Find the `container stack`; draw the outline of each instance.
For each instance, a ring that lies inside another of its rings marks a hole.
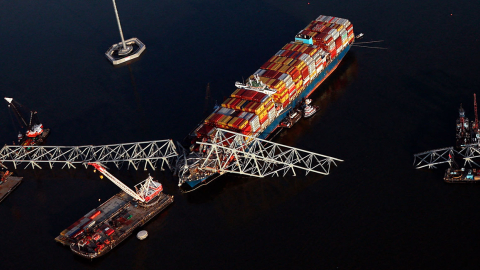
[[[252,90],[238,89],[220,105],[222,106],[204,120],[204,124],[198,127],[195,131],[198,137],[209,136],[213,133],[213,127],[227,129],[247,135],[251,135],[259,131],[262,126],[273,121],[276,115],[274,103],[271,97],[266,94]]]
[[[253,75],[258,75],[263,82],[272,89],[278,91],[273,96],[274,102],[278,104],[277,108],[284,108],[288,106],[292,100],[296,98],[315,77],[325,68],[328,55],[323,49],[316,45],[305,44],[300,42],[291,42],[287,44],[256,71]]]
[[[214,127],[232,130],[248,135],[252,135],[269,125],[277,116],[277,111],[288,107],[314,79],[322,73],[327,65],[350,43],[354,41],[353,25],[346,19],[321,15],[296,35],[295,41],[288,43],[256,71],[249,79],[253,79],[257,77],[269,88],[275,90],[275,94],[269,96],[255,90],[237,89],[222,103],[221,108],[212,113],[196,131],[197,137],[209,136],[213,133]]]
[[[349,43],[353,42],[354,37],[353,26],[349,20],[341,18],[322,15],[320,15],[317,19],[313,21],[303,30],[297,35],[300,38],[308,37],[312,39],[313,44],[319,46],[330,54],[331,58],[335,58],[344,48]]]

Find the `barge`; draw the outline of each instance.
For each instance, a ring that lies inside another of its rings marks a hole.
[[[475,168],[468,169],[464,168],[457,169],[453,168],[448,168],[445,173],[444,177],[444,181],[448,183],[479,183],[480,181],[480,170]]]
[[[3,172],[0,172],[0,202],[1,202],[17,187],[21,184],[23,177],[15,177],[11,175],[14,173],[7,171]]]
[[[54,240],[69,247],[74,254],[89,259],[94,259],[103,256],[129,237],[135,230],[149,221],[168,207],[174,201],[173,196],[164,194],[162,185],[149,177],[144,181],[135,186],[136,192],[130,189],[110,174],[100,164],[89,164],[92,165],[123,190],[109,199],[98,207],[92,210],[60,233]]]

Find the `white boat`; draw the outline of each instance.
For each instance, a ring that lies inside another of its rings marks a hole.
[[[313,105],[306,105],[304,111],[304,117],[307,118],[313,116],[317,111],[318,107]]]

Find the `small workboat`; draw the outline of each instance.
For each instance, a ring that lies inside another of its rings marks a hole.
[[[314,115],[317,111],[319,107],[314,105],[306,105],[304,109],[304,118],[308,118]]]
[[[289,114],[280,124],[280,126],[286,128],[290,128],[297,122],[298,122],[301,117],[302,116],[300,112],[296,110],[292,110]]]

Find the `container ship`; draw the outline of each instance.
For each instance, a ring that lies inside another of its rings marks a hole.
[[[189,151],[185,158],[178,163],[177,167],[188,166],[188,170],[184,170],[179,175],[179,185],[182,191],[188,192],[208,183],[220,175],[215,168],[208,168],[204,169],[199,166],[204,160],[201,147],[197,142],[209,142],[217,128],[229,130],[262,139],[268,139],[278,128],[282,128],[282,123],[290,117],[294,112],[336,68],[349,50],[355,38],[353,26],[349,20],[336,17],[322,15],[310,23],[295,36],[295,40],[288,43],[266,62],[244,83],[235,82],[236,90],[188,136],[187,147]]]
[[[16,102],[11,98],[5,97],[4,99],[8,102],[8,106],[13,112],[19,123],[21,130],[26,128],[26,132],[19,131],[17,139],[20,146],[21,145],[27,147],[29,146],[42,145],[45,141],[50,132],[50,129],[44,129],[43,124],[39,121],[38,115],[36,111],[30,111],[30,119],[27,124],[27,122],[20,112],[18,107],[23,107],[17,102]]]
[[[64,245],[68,245],[73,253],[82,257],[89,259],[94,259],[104,255],[113,249],[134,232],[134,230],[143,225],[167,208],[173,201],[173,196],[164,194],[162,185],[149,176],[146,180],[140,183],[135,186],[136,191],[131,190],[110,174],[100,165],[94,164],[95,168],[124,190],[110,198],[98,207],[89,212],[60,233],[54,240]]]

